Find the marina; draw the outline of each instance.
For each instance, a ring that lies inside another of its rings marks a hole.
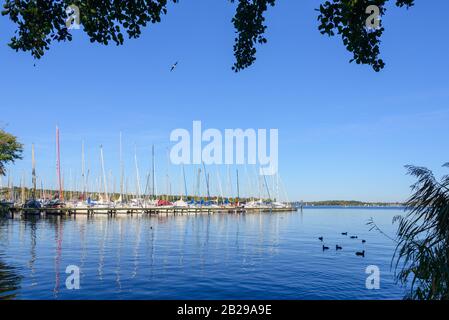
[[[43,208],[38,208],[16,207],[13,206],[6,209],[12,218],[13,217],[18,214],[25,215],[37,215],[41,216],[48,215],[74,215],[81,214],[88,215],[105,214],[113,216],[119,214],[127,214],[131,215],[136,214],[167,214],[179,215],[190,214],[203,214],[226,213],[234,214],[241,213],[268,213],[297,211],[297,207],[283,207],[279,208],[273,207],[251,207],[247,208],[243,207],[177,207],[173,206],[163,207],[108,207],[99,207],[95,208],[83,207]]]
[[[146,176],[144,189],[140,171],[136,147],[134,155],[135,189],[133,193],[129,193],[128,179],[125,175],[125,168],[123,151],[122,132],[119,137],[119,163],[120,191],[115,193],[115,179],[111,170],[106,175],[105,158],[102,144],[99,149],[100,169],[95,183],[89,183],[90,169],[86,165],[84,140],[81,144],[81,175],[73,178],[71,168],[68,188],[64,180],[61,158],[60,129],[56,127],[55,141],[56,151],[56,184],[50,189],[45,188],[42,177],[38,188],[35,145],[31,144],[31,185],[26,184],[26,175],[22,174],[19,186],[15,185],[10,172],[6,188],[0,181],[0,210],[13,218],[17,215],[29,216],[70,215],[84,214],[90,216],[101,214],[113,216],[120,214],[145,214],[152,215],[165,214],[182,215],[186,214],[245,213],[288,212],[297,210],[297,206],[287,201],[279,201],[282,183],[278,174],[272,177],[270,184],[265,175],[258,175],[255,167],[253,175],[249,174],[248,167],[244,166],[247,183],[247,193],[252,191],[252,195],[241,196],[241,186],[239,170],[235,169],[234,182],[229,166],[227,171],[226,193],[219,171],[215,171],[216,194],[212,194],[212,178],[204,162],[200,166],[194,167],[194,195],[189,194],[188,185],[184,164],[178,165],[181,169],[178,186],[179,194],[171,194],[172,186],[168,164],[164,175],[166,194],[157,195],[157,176],[155,154],[155,145],[151,146],[151,166]],[[288,198],[284,189],[284,199]]]

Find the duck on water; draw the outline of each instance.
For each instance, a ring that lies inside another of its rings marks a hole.
[[[356,256],[360,256],[365,257],[365,250],[364,250],[360,252],[356,252]]]

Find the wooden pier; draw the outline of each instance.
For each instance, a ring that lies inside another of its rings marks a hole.
[[[31,216],[29,215],[42,216],[52,216],[56,215],[60,216],[83,215],[91,216],[99,214],[105,214],[110,216],[114,216],[118,214],[134,215],[135,214],[155,215],[164,214],[180,215],[193,214],[211,214],[220,213],[237,214],[246,213],[279,212],[284,212],[297,211],[296,207],[281,208],[261,207],[248,208],[240,207],[208,207],[144,207],[140,208],[136,207],[113,207],[109,208],[97,207],[73,207],[51,208],[29,208],[11,207],[8,209],[11,216],[20,215]]]

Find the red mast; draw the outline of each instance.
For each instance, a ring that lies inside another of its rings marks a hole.
[[[60,156],[60,152],[59,133],[59,129],[60,128],[56,127],[56,151],[57,155],[56,164],[57,175],[59,191],[59,198],[62,202],[64,200],[62,188],[61,177],[61,173]]]

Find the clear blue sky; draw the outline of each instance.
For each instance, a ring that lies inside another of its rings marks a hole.
[[[373,201],[402,201],[409,195],[412,179],[405,175],[404,164],[426,165],[442,175],[441,165],[449,160],[449,47],[446,16],[449,9],[449,2],[416,0],[416,6],[409,10],[390,7],[383,21],[386,30],[382,39],[381,53],[387,64],[383,71],[375,73],[370,67],[347,63],[351,56],[344,48],[340,39],[322,36],[317,30],[316,9],[320,1],[279,1],[267,16],[269,43],[258,48],[256,65],[236,75],[232,70],[234,30],[231,21],[236,6],[227,1],[197,0],[171,5],[161,24],[148,26],[139,40],[128,40],[122,47],[94,45],[79,31],[73,31],[74,39],[71,43],[56,43],[36,65],[28,53],[14,53],[6,44],[13,33],[13,25],[4,17],[0,17],[0,94],[0,125],[20,138],[26,147],[25,158],[12,168],[17,181],[23,172],[30,173],[30,144],[36,144],[38,174],[54,184],[55,174],[54,130],[57,124],[61,129],[62,161],[66,183],[71,169],[73,175],[79,175],[81,140],[85,139],[88,163],[94,177],[98,175],[99,144],[104,144],[107,170],[118,171],[118,135],[122,130],[126,151],[127,174],[133,178],[134,145],[137,145],[142,174],[149,169],[151,144],[155,142],[160,171],[165,164],[170,131],[176,128],[190,128],[193,120],[201,120],[206,128],[278,128],[280,148],[279,158],[281,175],[291,200],[351,199]],[[178,59],[179,63],[176,72],[169,73],[170,65]],[[179,168],[171,168],[175,184]],[[193,168],[187,168],[191,185]]]

